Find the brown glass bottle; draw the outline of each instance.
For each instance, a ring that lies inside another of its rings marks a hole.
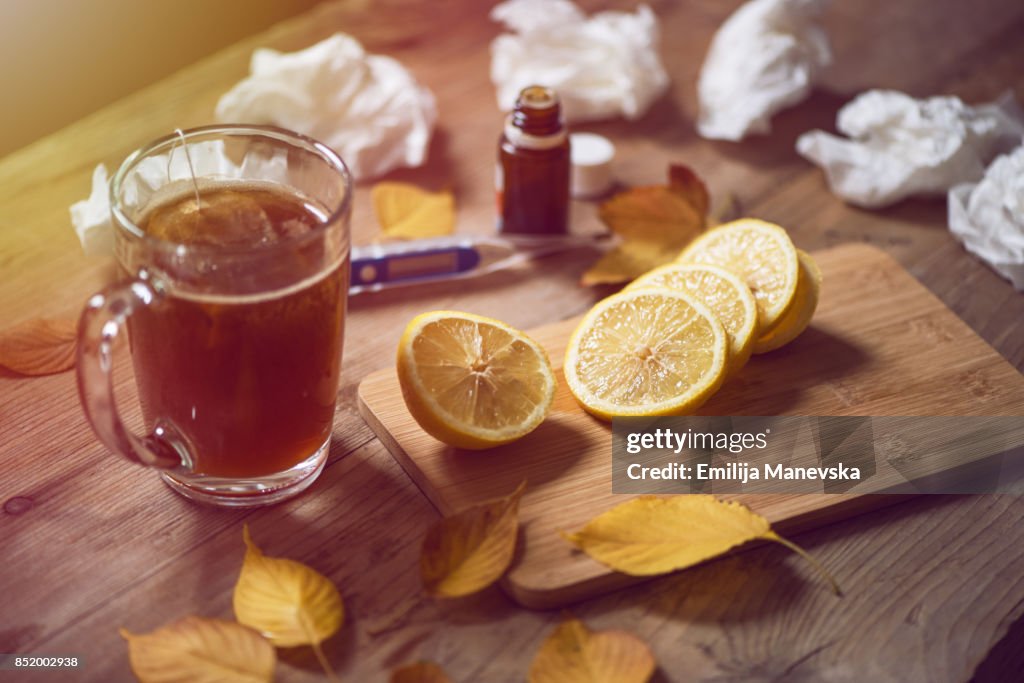
[[[513,111],[508,116],[499,143],[496,185],[498,204],[498,230],[505,234],[558,235],[566,233],[568,224],[570,184],[570,145],[557,94],[553,89],[540,86],[529,86],[520,93]]]

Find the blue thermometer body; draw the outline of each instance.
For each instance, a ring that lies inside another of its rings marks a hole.
[[[481,256],[475,247],[467,245],[453,245],[434,248],[403,250],[377,246],[353,249],[350,292],[375,291],[392,285],[413,283],[438,279],[448,279],[472,272],[481,264]]]
[[[351,248],[351,278],[349,292],[353,294],[430,281],[450,280],[478,276],[504,268],[508,268],[538,257],[578,247],[592,247],[596,244],[595,237],[518,237],[514,239],[476,236],[452,236],[402,242],[394,242]]]

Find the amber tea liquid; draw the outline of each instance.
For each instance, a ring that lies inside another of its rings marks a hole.
[[[129,334],[143,414],[151,429],[157,416],[184,436],[194,457],[194,474],[241,479],[286,471],[315,453],[328,440],[332,429],[340,366],[348,281],[348,258],[315,270],[323,248],[315,246],[283,257],[274,267],[273,282],[290,283],[268,292],[265,272],[217,272],[216,265],[202,277],[223,277],[239,295],[207,295],[176,286],[159,303],[136,312],[129,319]],[[325,223],[326,212],[296,195],[267,184],[205,187],[197,204],[194,193],[182,194],[148,212],[138,224],[147,234],[182,245],[227,250],[296,240]]]

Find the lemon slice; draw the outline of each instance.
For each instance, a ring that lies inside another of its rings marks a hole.
[[[417,316],[408,325],[399,342],[397,361],[397,370],[403,396],[411,414],[425,431],[441,441],[460,448],[479,449],[501,445],[520,438],[536,428],[546,416],[554,396],[556,380],[544,349],[523,333],[497,320],[462,312],[434,311]]]
[[[706,305],[722,324],[728,336],[729,342],[728,362],[730,375],[740,369],[750,357],[758,329],[756,300],[747,285],[731,272],[719,267],[707,264],[668,264],[654,269],[639,277],[626,287],[627,290],[658,286],[690,294]]]
[[[821,271],[812,257],[802,250],[797,250],[800,269],[794,303],[776,325],[758,338],[753,347],[753,353],[760,354],[775,350],[792,341],[807,328],[814,314],[818,303],[822,278]]]
[[[692,242],[677,258],[677,262],[706,263],[722,267],[739,275],[755,296],[758,308],[759,335],[766,333],[779,321],[793,303],[799,268],[796,250],[785,230],[776,225],[750,218],[734,221],[707,231]]]
[[[621,292],[598,303],[585,315],[571,336],[566,353],[564,372],[569,389],[585,410],[603,419],[619,416],[673,415],[692,412],[707,400],[721,385],[727,368],[728,338],[722,325],[706,306],[688,294],[664,288],[642,288]]]

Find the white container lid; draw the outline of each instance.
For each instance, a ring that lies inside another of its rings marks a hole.
[[[592,133],[581,132],[570,134],[571,158],[571,192],[573,197],[582,198],[598,197],[608,191],[612,183],[611,166],[615,153],[615,148],[612,142],[603,136]]]

